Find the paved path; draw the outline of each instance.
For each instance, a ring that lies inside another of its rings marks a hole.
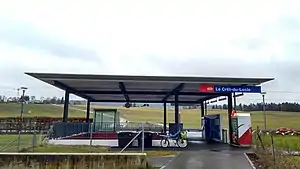
[[[177,158],[173,159],[170,163],[166,165],[165,169],[252,169],[252,168],[247,160],[244,155],[244,152],[247,152],[247,150],[243,150],[234,148],[223,148],[219,147],[219,148],[208,149],[198,150],[194,150],[190,149],[182,152]],[[207,146],[211,148],[213,147],[209,146]]]
[[[175,157],[173,156],[168,156],[164,157],[156,157],[148,158],[148,162],[151,166],[159,168],[163,167],[165,165]]]

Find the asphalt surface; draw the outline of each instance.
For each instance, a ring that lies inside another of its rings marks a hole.
[[[184,151],[178,156],[172,160],[166,165],[164,169],[253,169],[247,160],[244,155],[245,152],[250,152],[250,149],[233,148],[227,145],[203,145],[201,146],[194,146],[190,147]]]
[[[170,161],[173,159],[174,159],[175,156],[169,156],[165,157],[156,157],[148,158],[148,162],[151,166],[155,167],[160,168],[164,166]]]
[[[238,148],[232,147],[227,144],[207,144],[203,142],[198,143],[189,143],[188,147],[184,149],[178,148],[156,148],[158,147],[150,148],[144,150],[158,150],[165,149],[163,150],[169,149],[167,150],[181,151],[180,155],[176,157],[163,157],[149,158],[148,161],[152,166],[159,167],[163,167],[163,169],[252,169],[251,165],[250,165],[245,156],[244,153],[252,151],[248,148]],[[111,151],[119,151],[120,148],[112,148]],[[132,149],[133,150],[139,150],[136,148],[128,148],[128,150]]]

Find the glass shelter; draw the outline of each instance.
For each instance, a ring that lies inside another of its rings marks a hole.
[[[93,121],[93,131],[116,131],[120,125],[120,114],[118,110],[116,109],[94,109],[93,114],[94,112]]]

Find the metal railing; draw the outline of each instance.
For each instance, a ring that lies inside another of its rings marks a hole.
[[[122,153],[135,139],[136,141],[136,139],[142,132],[142,152],[144,152],[144,125],[142,122],[142,130],[138,132],[134,138],[119,152]]]

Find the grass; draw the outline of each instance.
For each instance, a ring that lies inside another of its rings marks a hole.
[[[143,122],[147,121],[148,122],[163,123],[163,110],[158,108],[144,108],[134,107],[130,108],[118,107],[113,107],[120,111],[122,117],[130,121],[135,122]],[[266,111],[267,121],[267,129],[276,129],[280,127],[284,127],[296,129],[300,129],[300,123],[295,119],[300,119],[300,112],[284,112]],[[184,124],[185,128],[200,128],[201,124],[201,120],[200,119],[201,115],[200,110],[192,109],[182,109],[181,112],[181,119]],[[252,123],[252,127],[255,128],[258,126],[262,129],[264,126],[263,115],[263,111],[255,111],[251,113]],[[208,110],[208,114],[221,114],[223,119],[223,126],[228,129],[228,121],[227,110]],[[174,122],[174,110],[169,109],[167,115],[167,122]],[[104,106],[94,106],[91,108],[109,108]],[[85,106],[73,106],[79,109],[85,109]]]
[[[109,149],[108,147],[98,146],[91,146],[91,147],[87,145],[78,146],[58,145],[52,145],[42,144],[40,145],[34,149],[34,152],[47,153],[112,153]],[[164,156],[177,155],[178,153],[177,151],[163,150],[148,150],[150,151],[145,151],[148,157],[159,157]],[[141,153],[141,151],[137,151],[127,150],[129,151],[124,151],[124,153]],[[32,149],[28,149],[27,151],[32,153]]]
[[[90,153],[101,153],[108,152],[108,148],[107,147],[97,146],[79,146],[57,145],[44,145],[42,144],[34,149],[35,152],[52,153]]]
[[[288,135],[284,136],[280,135],[273,135],[274,147],[275,145],[276,149],[291,150],[296,151],[300,151],[300,136],[294,136]],[[269,135],[261,135],[262,141],[265,146],[270,147],[272,144],[271,140],[271,136]],[[256,142],[259,140],[253,140]]]
[[[114,108],[119,109],[122,117],[130,121],[135,122],[144,122],[163,123],[163,110],[159,108],[139,108],[133,107],[131,108],[117,107],[94,106],[91,108]],[[267,111],[267,129],[275,129],[281,127],[286,127],[296,129],[300,129],[300,123],[295,119],[300,119],[300,113],[294,112],[277,112]],[[32,117],[37,116],[62,117],[63,110],[62,106],[47,105],[43,104],[28,104],[24,106],[26,111],[25,110],[24,116]],[[181,111],[181,119],[184,124],[185,128],[200,128],[201,124],[200,116],[200,110],[185,109]],[[0,117],[16,117],[20,115],[20,104],[16,104],[8,103],[10,104],[0,103]],[[85,117],[85,105],[76,106],[69,105],[69,117]],[[263,113],[258,111],[259,112],[251,112],[252,124],[253,128],[259,127],[263,129]],[[208,110],[208,114],[221,114],[223,118],[223,123],[224,127],[228,128],[228,119],[226,110]],[[174,110],[169,109],[167,115],[167,122],[174,122]]]
[[[38,116],[57,117],[62,117],[63,107],[59,105],[57,106],[52,105],[48,104],[25,104],[24,107],[24,117],[34,117]],[[21,108],[21,104],[11,103],[0,103],[0,117],[19,117],[20,115]],[[70,109],[69,112],[69,117],[84,117],[85,115],[85,113],[81,111]]]
[[[18,151],[18,135],[0,135],[0,150],[7,146],[3,151],[8,152],[14,152]],[[20,141],[19,146],[20,144],[19,150],[29,147],[32,147],[33,143],[33,140],[34,136],[32,135],[26,134],[20,136]],[[41,139],[41,135],[36,135],[37,140],[37,144],[39,144]]]
[[[110,152],[108,147],[100,146],[92,146],[84,145],[80,146],[56,145],[42,144],[41,141],[41,135],[37,135],[38,145],[38,146],[34,148],[34,152],[53,153],[90,153],[88,152],[95,153],[103,153]],[[5,152],[17,152],[18,150],[18,143],[17,138],[18,140],[18,135],[0,135],[0,150],[8,144],[10,144],[4,151]],[[24,135],[26,134],[22,135],[21,134],[20,145],[20,150],[27,152],[32,152],[33,139],[33,135],[28,135],[30,134]],[[145,151],[148,157],[156,157],[173,155],[177,155],[179,153],[175,151],[165,150],[161,150],[157,151],[149,150],[150,151]],[[123,152],[139,153],[142,151],[136,151],[129,150]],[[15,142],[11,144],[10,143],[15,140],[17,140]]]
[[[256,147],[254,147],[254,151],[258,157],[256,161],[257,163],[268,167],[269,168],[273,169],[290,168],[299,168],[300,166],[300,156],[291,156],[293,155],[288,156],[282,155],[282,151],[290,152],[295,151],[300,151],[300,136],[294,136],[288,135],[284,136],[280,135],[273,135],[274,147],[274,154],[273,156],[271,152],[272,148],[271,135],[267,135],[261,134],[262,144],[263,144],[265,149],[262,149],[260,141],[255,138],[257,137],[252,137],[254,138],[254,142],[253,142]]]

